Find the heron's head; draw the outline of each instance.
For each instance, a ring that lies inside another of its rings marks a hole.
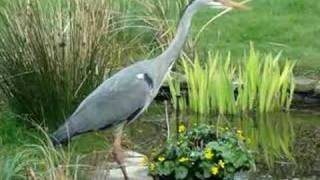
[[[194,3],[201,6],[205,6],[216,9],[225,9],[229,8],[242,9],[248,9],[247,7],[237,2],[230,0],[194,0],[193,4]]]

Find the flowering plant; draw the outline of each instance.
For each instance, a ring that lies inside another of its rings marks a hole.
[[[245,146],[245,138],[240,130],[236,131],[225,128],[216,129],[211,125],[196,125],[187,132],[185,125],[180,125],[179,130],[179,136],[177,140],[173,142],[168,142],[164,149],[159,153],[152,157],[148,164],[149,173],[157,179],[228,179],[234,177],[235,173],[241,171],[246,171],[254,167],[254,160],[252,154]]]

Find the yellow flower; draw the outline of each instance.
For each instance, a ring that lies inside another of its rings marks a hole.
[[[244,133],[240,130],[237,130],[238,135],[239,134],[240,134]]]
[[[224,168],[225,167],[225,163],[221,160],[220,159],[218,163],[221,168]]]
[[[204,155],[206,159],[211,160],[213,158],[214,154],[210,148],[206,148],[204,152]]]
[[[150,171],[154,171],[155,169],[155,164],[153,163],[152,162],[149,166]]]
[[[219,172],[219,168],[216,166],[212,166],[211,171],[211,172],[213,175],[217,175]]]
[[[182,163],[189,161],[189,158],[187,157],[181,157],[178,161]]]
[[[165,159],[165,157],[161,156],[157,158],[159,159],[158,160],[161,162],[163,162]]]
[[[180,133],[184,133],[186,131],[186,127],[182,124],[180,126],[179,124],[178,131]]]

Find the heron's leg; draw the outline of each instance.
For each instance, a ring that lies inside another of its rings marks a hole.
[[[113,135],[114,136],[113,149],[112,153],[115,160],[119,165],[124,176],[124,179],[127,180],[129,179],[127,173],[126,168],[124,163],[125,157],[125,153],[121,146],[121,141],[123,128],[125,124],[126,123],[120,123],[115,129]]]

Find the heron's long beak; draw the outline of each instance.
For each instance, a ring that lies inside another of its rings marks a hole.
[[[244,5],[240,3],[229,0],[219,0],[224,6],[236,9],[247,10],[251,9],[249,7]]]

